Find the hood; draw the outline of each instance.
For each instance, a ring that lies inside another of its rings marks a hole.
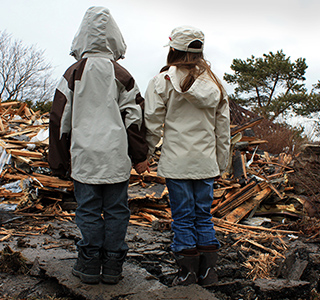
[[[218,87],[211,78],[206,72],[200,75],[195,81],[192,85],[187,91],[183,92],[181,90],[180,84],[186,76],[188,72],[176,68],[175,66],[171,66],[167,72],[165,76],[170,78],[173,88],[184,98],[195,106],[199,108],[207,108],[216,107],[218,102],[220,101],[220,91]]]
[[[116,61],[124,56],[126,49],[126,45],[122,35],[115,21],[107,8],[101,7],[90,7],[86,12],[72,43],[70,55],[74,56],[78,61],[88,53],[101,56],[105,56]]]

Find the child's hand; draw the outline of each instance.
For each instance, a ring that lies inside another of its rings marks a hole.
[[[147,170],[150,174],[149,164],[148,160],[146,160],[144,161],[134,165],[134,170],[135,168],[136,172],[140,174],[146,171]]]

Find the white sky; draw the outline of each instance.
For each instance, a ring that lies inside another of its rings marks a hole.
[[[119,62],[135,77],[143,95],[150,79],[157,74],[165,62],[168,49],[162,46],[167,43],[171,30],[175,27],[182,25],[191,25],[199,28],[205,33],[205,56],[211,63],[213,70],[221,79],[225,73],[231,73],[230,66],[234,58],[246,59],[252,55],[259,57],[266,53],[283,49],[284,53],[293,61],[300,57],[306,58],[308,67],[306,75],[306,86],[309,90],[320,79],[319,40],[320,20],[319,16],[320,6],[320,0],[217,0],[160,0],[156,1],[148,0],[115,0],[111,1],[97,0],[0,0],[0,32],[5,30],[16,39],[22,40],[24,44],[29,45],[35,44],[40,49],[45,50],[45,57],[55,68],[55,76],[57,80],[75,60],[68,55],[73,37],[79,26],[86,9],[94,5],[104,6],[110,9],[111,13],[118,24],[128,47],[125,59]],[[228,91],[232,93],[233,87],[225,84]]]

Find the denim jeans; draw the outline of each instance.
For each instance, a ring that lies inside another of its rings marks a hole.
[[[108,252],[120,252],[128,249],[125,239],[128,224],[130,216],[130,211],[128,207],[128,181],[112,184],[104,184],[100,185],[84,184],[74,180],[74,192],[78,206],[76,210],[76,223],[82,234],[82,239],[78,242],[77,246],[81,248],[89,256],[93,256],[103,249]]]
[[[173,252],[178,252],[187,249],[195,248],[197,245],[201,246],[216,245],[220,248],[220,244],[215,235],[214,225],[212,221],[212,216],[210,212],[213,199],[213,187],[214,179],[189,180],[171,179],[166,178],[166,183],[169,193],[170,203],[173,221],[172,224],[172,229],[174,233],[173,243],[172,243],[171,248]]]

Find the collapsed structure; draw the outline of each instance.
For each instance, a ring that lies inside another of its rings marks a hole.
[[[224,236],[237,234],[232,246],[241,246],[243,251],[250,253],[242,262],[242,266],[247,270],[247,276],[253,280],[278,278],[281,272],[275,275],[275,266],[279,266],[279,260],[288,263],[286,237],[290,236],[294,239],[301,235],[310,242],[320,242],[319,197],[318,185],[310,191],[310,182],[319,180],[313,176],[319,176],[319,147],[312,145],[305,146],[304,151],[297,156],[286,153],[274,155],[258,148],[267,141],[256,138],[249,130],[259,125],[262,119],[230,102],[232,126],[230,130],[232,134],[230,158],[228,168],[221,178],[215,183],[214,198],[211,211],[217,232]],[[26,103],[16,102],[0,103],[0,179],[0,242],[6,242],[20,230],[9,230],[5,228],[6,224],[14,224],[15,220],[28,217],[36,220],[48,218],[67,220],[73,219],[76,206],[73,195],[73,184],[71,180],[53,177],[47,162],[49,129],[48,129],[49,115],[31,111]],[[129,188],[129,204],[132,213],[130,223],[135,226],[148,227],[158,231],[170,230],[171,220],[170,202],[164,179],[156,175],[157,163],[161,150],[160,144],[155,153],[150,173],[138,174],[132,169]],[[298,268],[294,280],[299,280],[308,265],[294,267],[293,262],[282,277],[289,278],[291,268]],[[303,178],[299,178],[298,172],[303,173]],[[312,287],[319,283],[313,283]],[[303,172],[308,169],[309,173]]]

